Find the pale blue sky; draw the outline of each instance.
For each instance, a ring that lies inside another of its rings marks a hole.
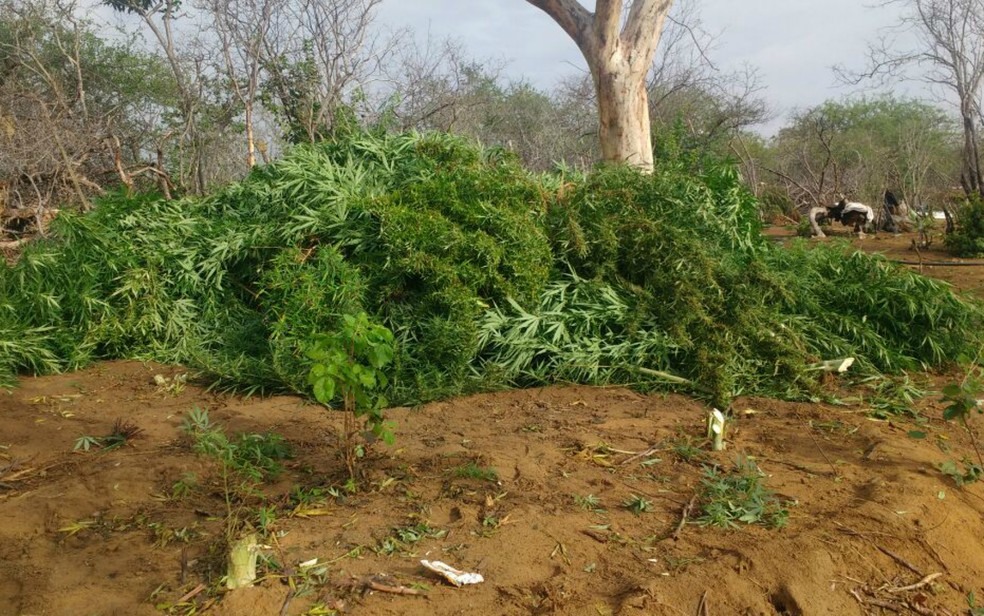
[[[895,22],[900,10],[894,7],[871,8],[864,0],[677,0],[677,2],[698,2],[704,29],[717,36],[709,57],[723,70],[735,69],[746,63],[757,68],[769,103],[780,115],[773,127],[793,109],[812,106],[830,98],[850,95],[851,89],[838,85],[831,67],[837,64],[860,70],[865,64],[867,42],[876,40],[881,29]],[[474,58],[496,57],[508,61],[506,75],[517,78],[524,77],[543,87],[551,87],[558,76],[585,69],[577,47],[543,12],[522,0],[383,0],[378,18],[391,26],[407,26],[438,38],[451,37],[461,40]],[[920,95],[919,86],[899,83],[896,87],[898,95]],[[594,2],[581,2],[592,8]]]

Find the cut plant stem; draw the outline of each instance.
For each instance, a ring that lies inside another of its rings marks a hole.
[[[251,533],[231,543],[228,559],[227,581],[226,585],[229,590],[252,586],[257,577],[256,568],[258,553],[258,543],[256,534]]]
[[[726,418],[722,412],[716,408],[708,415],[708,438],[713,438],[713,445],[712,447],[714,451],[721,451],[725,449],[724,436],[726,422]]]

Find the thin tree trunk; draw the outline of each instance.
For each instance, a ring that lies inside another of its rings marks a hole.
[[[975,118],[971,113],[963,113],[963,121],[965,142],[964,147],[964,160],[965,170],[969,192],[984,196],[984,183],[982,183],[982,173]]]
[[[254,130],[253,108],[252,101],[247,101],[245,104],[245,126],[247,146],[247,168],[252,169],[256,164],[256,148]]]

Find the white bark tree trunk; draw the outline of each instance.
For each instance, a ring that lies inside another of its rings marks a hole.
[[[558,23],[579,47],[591,71],[596,89],[599,111],[599,134],[604,161],[630,164],[650,173],[653,169],[653,161],[646,80],[667,14],[673,0],[629,0],[627,16],[623,19],[624,0],[598,0],[593,14],[576,0],[526,0],[542,10]]]
[[[599,134],[603,159],[609,162],[623,162],[652,172],[654,166],[648,100],[644,72],[641,78],[632,74],[622,66],[600,68],[596,83],[599,114]]]

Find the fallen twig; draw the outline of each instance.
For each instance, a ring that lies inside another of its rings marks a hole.
[[[426,594],[419,590],[403,586],[392,586],[371,579],[364,581],[364,586],[368,589],[392,594],[416,596]]]
[[[204,583],[200,583],[200,584],[187,593],[183,596],[176,602],[179,604],[184,603],[190,600],[208,588]]]
[[[825,476],[824,475],[836,474],[836,472],[818,469],[794,462],[773,458],[763,458],[765,461],[782,465],[813,475]]]
[[[295,595],[296,591],[292,584],[288,591],[280,611],[280,616],[287,616],[291,602]]]
[[[858,589],[850,589],[849,592],[862,606],[866,605],[866,602],[857,590]]]
[[[710,616],[709,608],[707,603],[708,591],[704,591],[698,605],[697,612],[697,616]]]
[[[813,441],[818,450],[824,459],[831,468],[835,477],[840,475],[836,466],[830,458],[829,458],[817,439],[811,426],[807,432]],[[796,417],[808,425],[810,424],[802,417],[796,413]]]
[[[916,567],[901,557],[887,549],[879,545],[874,545],[877,549],[890,557],[897,562],[918,575],[922,576],[926,575]],[[940,573],[936,574],[936,576],[943,575]]]
[[[699,495],[695,493],[685,507],[682,512],[681,518],[672,536],[674,540],[678,539],[695,505]]]
[[[892,611],[896,613],[902,613],[906,606],[895,603],[874,598],[867,598],[867,604],[869,605]]]
[[[890,593],[895,593],[911,591],[924,587],[943,575],[941,572],[938,572],[927,575],[917,583],[902,587],[886,589]]]
[[[667,450],[663,447],[654,446],[645,451],[637,453],[622,461],[619,465],[625,465],[644,457],[647,457],[655,453]]]

